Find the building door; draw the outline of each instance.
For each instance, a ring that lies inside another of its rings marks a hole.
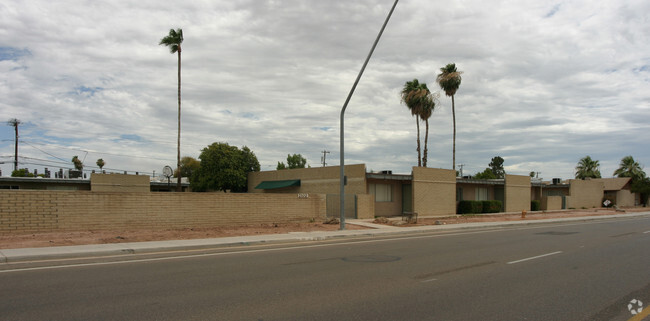
[[[412,197],[412,185],[410,184],[403,184],[402,187],[402,212],[413,212],[413,211],[412,204],[413,206]]]
[[[504,188],[502,187],[495,187],[494,190],[494,200],[496,200],[501,201],[505,209],[504,194]]]

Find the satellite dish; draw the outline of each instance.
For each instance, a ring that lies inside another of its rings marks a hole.
[[[174,176],[173,175],[173,169],[169,166],[165,166],[163,169],[163,176],[165,176],[167,178],[168,182],[168,188],[170,184],[170,177]]]
[[[163,176],[167,177],[168,179],[173,176],[173,169],[169,166],[165,166],[163,169]]]

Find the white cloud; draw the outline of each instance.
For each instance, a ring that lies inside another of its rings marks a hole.
[[[157,44],[170,28],[183,28],[185,38],[182,55],[182,154],[197,157],[202,148],[215,141],[248,146],[256,153],[264,169],[272,169],[290,153],[302,153],[312,166],[319,166],[320,150],[329,149],[328,164],[339,163],[339,113],[344,101],[393,1],[252,1],[186,2],[168,6],[160,2],[5,1],[0,8],[0,106],[6,118],[21,118],[21,156],[60,161],[42,151],[66,160],[87,150],[87,165],[102,157],[110,168],[144,172],[159,171],[165,164],[174,166],[176,141],[176,56]],[[650,8],[650,3],[640,0],[620,2],[592,1],[550,2],[456,1],[443,6],[427,1],[400,2],[346,112],[346,163],[364,162],[369,169],[408,173],[416,163],[414,120],[399,100],[399,92],[405,81],[417,78],[436,90],[435,77],[443,65],[454,61],[463,73],[463,82],[457,94],[457,163],[466,164],[464,175],[482,171],[494,156],[503,156],[508,172],[522,174],[539,170],[545,178],[572,177],[576,162],[587,154],[600,161],[602,175],[610,177],[622,156],[631,155],[642,164],[650,165],[650,151],[647,140],[650,93],[648,87],[650,68],[650,25],[644,15]],[[432,118],[429,145],[429,166],[447,168],[451,167],[451,100],[443,94]],[[0,167],[7,176],[13,167],[7,162],[13,154],[13,129],[7,125],[0,129]]]

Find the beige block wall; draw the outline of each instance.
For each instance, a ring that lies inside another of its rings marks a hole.
[[[601,203],[604,195],[604,183],[600,180],[579,180],[573,179],[568,181],[570,185],[569,190],[570,199],[567,200],[567,208],[576,208],[574,209],[601,207]]]
[[[57,191],[0,191],[0,234],[47,232],[52,231],[104,230],[111,229],[157,229],[207,227],[215,227],[229,225],[294,222],[325,219],[326,215],[326,197],[322,194],[309,194],[308,198],[301,198],[293,194],[244,194],[222,193],[138,193],[94,192],[86,191],[73,193]],[[369,205],[360,207],[365,211],[370,211]]]
[[[375,206],[376,204],[374,200],[374,196],[366,194],[357,194],[357,219],[371,219],[375,217]]]
[[[510,175],[505,175],[505,179],[504,196],[505,200],[504,209],[505,212],[519,212],[525,210],[530,212],[531,194],[531,189],[530,176]]]
[[[562,208],[562,196],[544,196],[546,197],[542,197],[542,199],[540,203],[541,210],[561,210]]]
[[[141,175],[108,174],[92,173],[90,178],[91,186],[91,191],[98,192],[150,192],[150,183],[149,176]]]
[[[413,195],[413,209],[420,216],[437,216],[452,215],[456,213],[456,174],[454,170],[439,169],[418,167],[413,167],[413,181],[412,185]]]
[[[248,178],[248,193],[309,193],[336,194],[340,193],[340,166],[325,167],[294,169],[254,172],[249,173]],[[345,176],[347,176],[347,184],[345,187],[345,194],[367,194],[366,179],[366,169],[364,164],[345,165]],[[255,187],[264,181],[292,180],[293,179],[301,179],[301,187],[292,187],[284,189],[268,190],[255,189]]]

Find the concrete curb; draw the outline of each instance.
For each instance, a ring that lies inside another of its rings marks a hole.
[[[620,219],[650,216],[650,212],[633,213],[599,216],[586,216],[569,218],[534,220],[485,222],[439,225],[433,225],[413,227],[398,227],[374,224],[368,222],[352,220],[345,221],[349,224],[373,227],[373,230],[351,230],[319,232],[294,232],[286,234],[275,234],[204,239],[178,240],[104,244],[52,247],[13,249],[6,249],[0,250],[0,263],[14,263],[36,261],[96,257],[117,256],[133,254],[146,254],[175,251],[211,249],[247,245],[290,243],[324,240],[349,237],[376,236],[395,235],[439,231],[505,227],[534,225],[563,222],[573,222]]]

